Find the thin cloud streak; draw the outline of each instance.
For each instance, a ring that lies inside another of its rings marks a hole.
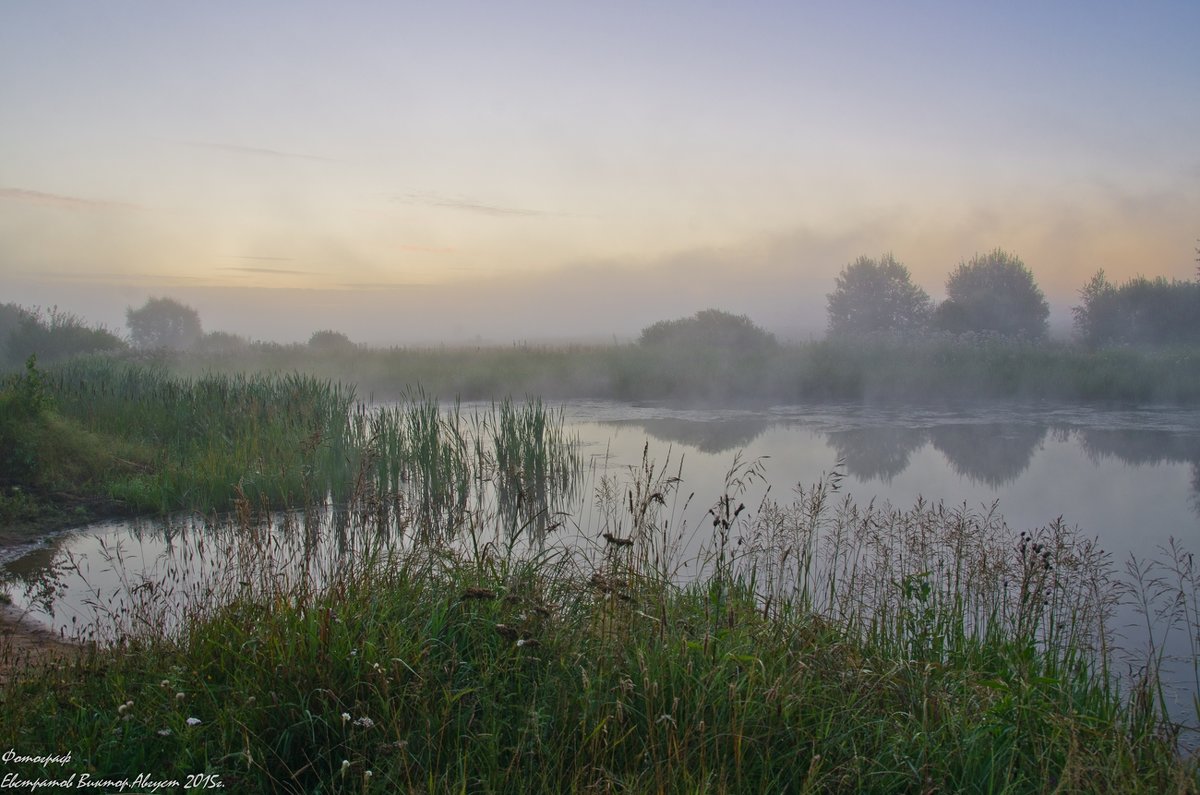
[[[207,149],[245,155],[275,158],[300,159],[327,162],[337,162],[333,159],[326,157],[301,153],[295,153],[265,148],[213,142],[183,141],[182,144],[190,147]]]
[[[457,253],[459,249],[452,247],[437,247],[410,245],[397,246],[395,250],[406,252],[419,253],[429,253],[448,254]]]
[[[0,198],[8,199],[37,205],[58,207],[66,209],[87,209],[106,210],[110,209],[125,210],[144,210],[145,208],[129,203],[107,200],[88,199],[79,197],[67,196],[20,188],[0,188]]]
[[[379,289],[396,290],[417,289],[425,289],[434,286],[427,283],[408,282],[406,283],[384,282],[343,282],[333,285],[339,289],[351,290],[362,289],[369,289],[374,290]]]
[[[221,267],[219,270],[259,274],[284,275],[313,275],[310,271],[283,269],[260,267],[231,267]]]
[[[560,214],[546,211],[525,208],[509,207],[484,202],[468,197],[451,197],[433,193],[408,193],[393,198],[394,202],[445,208],[496,217],[510,216],[515,217],[548,217]]]

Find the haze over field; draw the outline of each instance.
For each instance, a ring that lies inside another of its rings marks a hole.
[[[60,307],[115,328],[150,295],[170,295],[198,308],[206,328],[283,341],[304,340],[316,328],[338,328],[357,341],[382,343],[589,339],[631,336],[653,321],[719,305],[789,337],[819,334],[826,324],[825,298],[841,268],[858,256],[891,251],[935,298],[957,262],[1001,245],[1023,258],[1051,302],[1053,324],[1065,325],[1078,290],[1099,267],[1117,282],[1138,274],[1191,279],[1200,227],[1200,5],[1190,1],[1157,3],[867,4],[820,9],[794,4],[442,4],[271,2],[253,4],[5,3],[0,17],[0,301]]]

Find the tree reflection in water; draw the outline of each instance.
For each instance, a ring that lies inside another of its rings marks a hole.
[[[857,428],[828,432],[827,437],[828,443],[833,447],[844,464],[848,473],[862,481],[878,479],[885,483],[889,483],[907,468],[911,455],[925,445],[928,439],[928,430],[919,428],[891,427],[884,426]]]
[[[998,488],[1014,481],[1029,465],[1035,452],[1039,449],[1049,429],[1044,425],[1007,423],[969,423],[934,426],[929,432],[932,443],[945,457],[958,475],[993,488]]]

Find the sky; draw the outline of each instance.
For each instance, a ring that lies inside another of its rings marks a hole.
[[[364,343],[405,344],[628,339],[649,323],[714,307],[745,315],[788,338],[818,336],[826,325],[825,298],[840,270],[855,258],[891,252],[936,300],[957,263],[1001,246],[1023,258],[1051,302],[1053,323],[1066,325],[1079,288],[1101,267],[1117,283],[1136,275],[1195,278],[1200,219],[1200,2],[823,3],[807,2],[443,2],[264,0],[255,2],[0,1],[0,302],[61,309],[123,332],[125,310],[160,295],[197,307],[206,329],[289,343],[332,328]]]

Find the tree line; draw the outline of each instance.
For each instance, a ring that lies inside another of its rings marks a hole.
[[[998,248],[960,263],[946,278],[946,299],[937,305],[923,289],[912,282],[910,272],[889,253],[878,258],[860,257],[845,267],[837,277],[834,290],[827,296],[829,337],[905,336],[932,332],[979,335],[1018,340],[1041,341],[1048,335],[1049,306],[1030,269],[1015,255]],[[1079,292],[1080,303],[1072,308],[1076,336],[1086,346],[1200,344],[1200,278],[1194,281],[1137,276],[1120,285],[1112,284],[1100,270]]]
[[[862,256],[843,268],[827,298],[829,338],[904,337],[933,333],[1032,341],[1043,341],[1048,333],[1049,306],[1030,269],[1014,254],[998,249],[962,262],[946,277],[946,300],[936,304],[924,289],[912,282],[910,271],[889,253],[876,258]],[[225,332],[204,332],[198,311],[174,299],[154,297],[138,308],[127,308],[128,340],[56,308],[41,310],[0,303],[0,366],[19,366],[30,354],[48,362],[79,354],[114,353],[130,349],[231,353],[249,345],[245,339]],[[1200,266],[1195,281],[1138,276],[1116,285],[1100,270],[1079,290],[1079,303],[1072,308],[1076,339],[1087,347],[1200,345]],[[710,308],[688,318],[661,321],[644,329],[638,341],[642,347],[698,347],[712,350],[769,351],[779,343],[747,317]],[[320,353],[345,353],[358,348],[344,333],[320,329],[311,336],[307,346]]]

